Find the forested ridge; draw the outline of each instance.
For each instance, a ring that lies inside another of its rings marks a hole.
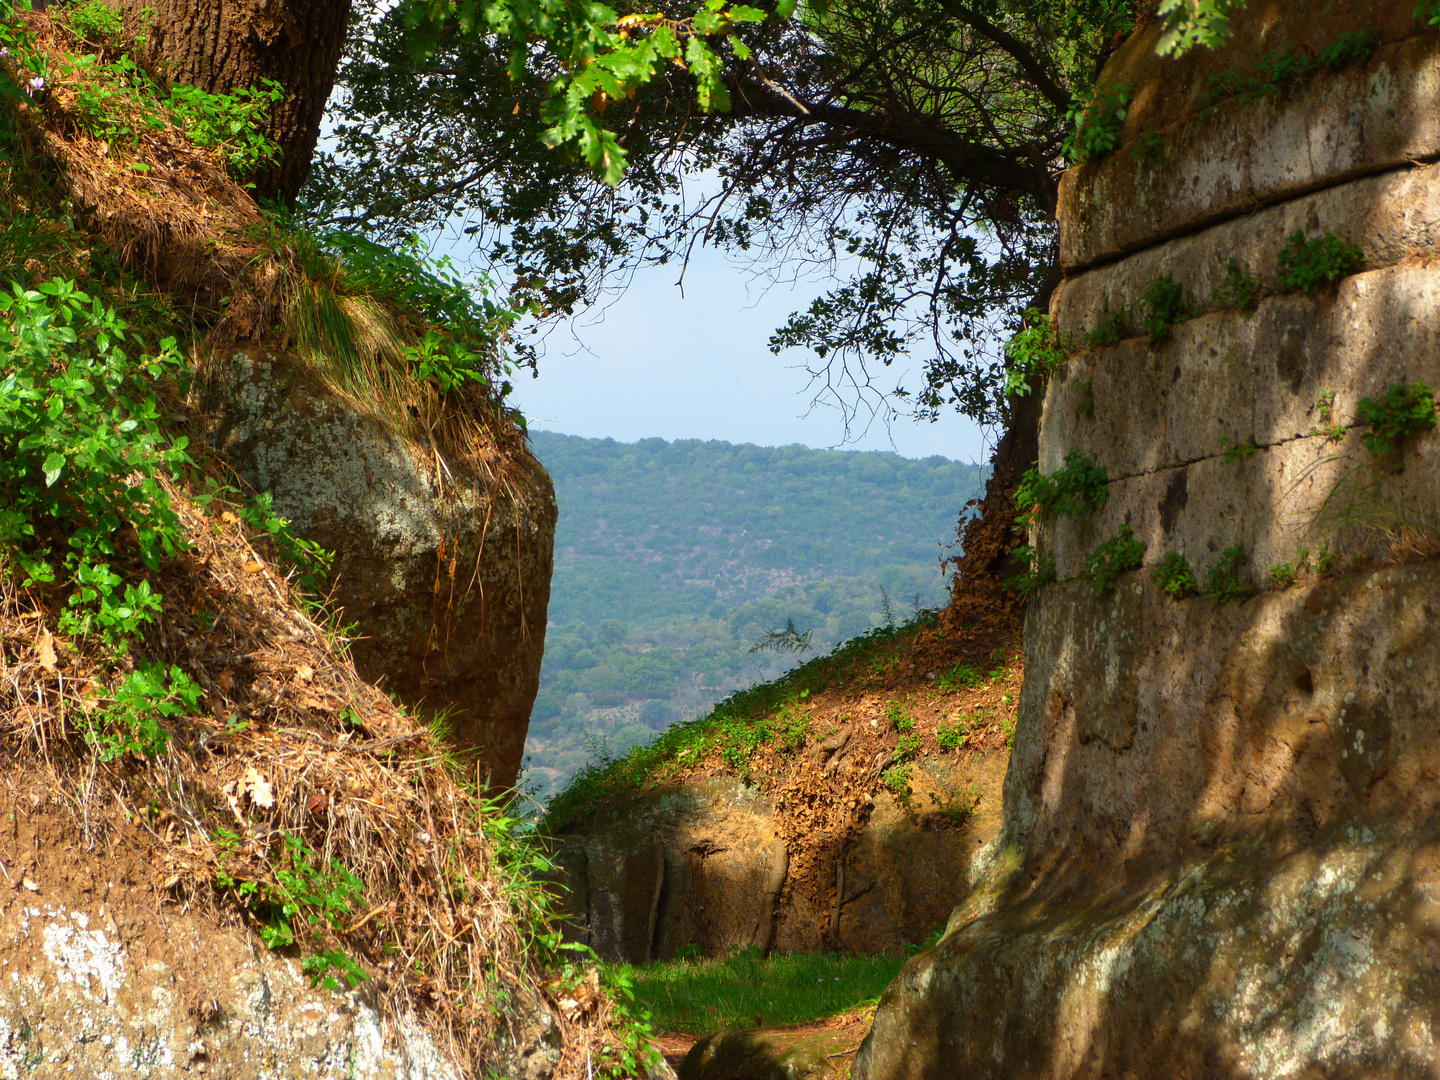
[[[554,479],[560,508],[545,660],[529,739],[530,781],[544,797],[590,757],[619,752],[750,682],[773,678],[803,658],[921,607],[943,604],[946,586],[940,565],[955,537],[956,510],[982,491],[985,468],[936,456],[916,461],[891,453],[739,445],[718,441],[648,439],[631,444],[537,431],[532,447]],[[806,652],[750,651],[769,632],[787,626],[812,635]]]

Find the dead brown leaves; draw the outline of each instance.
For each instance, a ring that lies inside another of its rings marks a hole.
[[[282,574],[246,572],[254,550],[238,517],[205,515],[177,488],[171,494],[194,548],[149,577],[166,601],[160,622],[147,632],[143,648],[149,659],[178,666],[205,690],[203,709],[165,722],[172,738],[168,750],[147,759],[126,755],[104,765],[91,753],[80,733],[130,660],[118,661],[92,641],[63,641],[53,630],[59,596],[24,591],[0,565],[0,739],[12,777],[47,775],[46,787],[64,800],[87,838],[122,829],[161,895],[221,920],[259,925],[258,898],[275,885],[288,837],[301,841],[313,865],[328,867],[335,858],[363,882],[363,903],[316,947],[341,946],[369,971],[380,1000],[399,1013],[416,1008],[459,1061],[480,1072],[500,1043],[491,1037],[515,1014],[495,1005],[499,993],[534,1016],[545,1010],[541,980],[526,949],[515,908],[482,828],[480,803],[462,785],[432,735],[356,674],[337,635],[298,607]],[[567,1038],[567,1076],[582,1076],[586,1052],[611,1039],[609,1004],[601,997],[567,1013],[552,1001]],[[256,882],[259,892],[241,895],[230,882]]]

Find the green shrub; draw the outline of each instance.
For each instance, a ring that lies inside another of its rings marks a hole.
[[[1207,576],[1204,589],[1205,595],[1216,602],[1236,601],[1246,599],[1253,591],[1240,580],[1240,571],[1246,564],[1248,560],[1242,544],[1237,543],[1223,552],[1220,561]]]
[[[1047,553],[1042,555],[1032,545],[1025,545],[1015,549],[1011,554],[1026,563],[1026,570],[1005,580],[1004,586],[1007,590],[1028,598],[1038,591],[1043,586],[1056,580],[1056,569],[1054,557]]]
[[[921,738],[918,733],[911,733],[898,738],[894,751],[894,761],[905,762],[913,760],[919,754],[921,747]]]
[[[78,37],[93,44],[102,44],[118,37],[122,28],[122,14],[119,8],[111,5],[103,0],[89,0],[68,10],[65,16],[71,28]]]
[[[1162,591],[1177,600],[1195,594],[1198,590],[1198,582],[1187,560],[1181,553],[1172,551],[1165,554],[1152,573],[1152,578]]]
[[[0,388],[5,403],[0,415],[0,541],[12,553],[28,585],[65,583],[70,591],[59,629],[68,636],[95,633],[116,650],[159,610],[159,599],[146,580],[126,582],[114,568],[119,532],[128,525],[141,561],[150,571],[185,545],[180,524],[160,480],[165,473],[189,461],[184,437],[169,441],[161,434],[155,390],[162,378],[183,378],[186,370],[171,338],[162,343],[161,353],[132,359],[124,347],[130,340],[126,323],[68,281],[57,280],[30,291],[15,287],[12,296],[0,295],[0,316],[9,316],[9,326],[0,321],[0,357],[6,373]]]
[[[262,79],[257,87],[243,87],[227,94],[213,94],[195,87],[179,84],[171,85],[162,102],[172,121],[185,132],[196,145],[218,152],[235,175],[244,177],[260,166],[278,158],[281,148],[263,133],[263,128],[274,107],[285,98],[285,91],[274,80]]]
[[[1122,128],[1133,96],[1129,84],[1098,88],[1089,104],[1083,107],[1072,107],[1067,114],[1067,123],[1076,125],[1062,145],[1062,153],[1071,165],[1094,163],[1115,150],[1119,146]]]
[[[1370,425],[1371,430],[1361,436],[1369,451],[1381,457],[1389,456],[1403,440],[1436,426],[1437,416],[1433,391],[1422,381],[1409,385],[1401,384],[1391,385],[1383,399],[1362,398],[1358,405],[1358,414],[1361,422]]]
[[[102,709],[98,709],[81,723],[82,734],[102,762],[109,762],[129,752],[140,758],[155,756],[169,747],[170,735],[160,724],[160,720],[187,712],[194,713],[200,708],[203,692],[178,666],[172,665],[167,671],[162,664],[139,663],[110,694],[113,703]]]
[[[1284,563],[1275,564],[1270,567],[1270,573],[1274,581],[1281,587],[1288,587],[1294,585],[1300,577],[1309,570],[1309,554],[1307,549],[1300,549],[1292,561]]]
[[[1016,493],[1016,505],[1023,513],[1037,507],[1044,513],[1052,512],[1077,518],[1102,507],[1108,497],[1108,477],[1104,469],[1082,451],[1073,450],[1066,455],[1064,467],[1049,476],[1042,476],[1035,466],[1027,470]]]
[[[1230,257],[1226,264],[1225,278],[1212,297],[1212,302],[1217,306],[1236,309],[1247,314],[1253,312],[1258,304],[1261,293],[1261,287],[1257,278],[1234,257]]]
[[[1046,376],[1065,361],[1069,343],[1047,315],[1031,307],[1025,312],[1024,326],[1004,347],[1009,362],[1006,368],[1006,393],[1028,396],[1033,380]]]
[[[972,726],[968,717],[958,715],[955,720],[949,723],[942,722],[937,724],[935,733],[937,743],[942,750],[950,751],[960,749],[965,745]]]
[[[887,706],[887,716],[895,730],[902,733],[910,732],[914,728],[916,721],[914,716],[909,714],[898,701],[891,700]]]
[[[1417,20],[1427,24],[1432,27],[1440,28],[1440,0],[1423,0],[1416,7],[1414,15]]]
[[[1166,339],[1173,327],[1194,317],[1195,313],[1186,300],[1183,286],[1168,275],[1161,275],[1148,284],[1143,299],[1146,311],[1143,325],[1152,346]]]
[[[1120,574],[1141,567],[1147,545],[1136,539],[1130,526],[1124,523],[1116,536],[1098,545],[1089,555],[1087,561],[1087,575],[1097,593],[1103,594],[1114,590]]]
[[[1323,284],[1330,284],[1347,275],[1364,262],[1363,251],[1357,245],[1347,244],[1330,232],[1313,240],[1307,239],[1302,231],[1296,231],[1287,238],[1286,244],[1279,256],[1279,286],[1284,291],[1302,291],[1308,294]]]
[[[961,663],[957,663],[937,678],[935,687],[946,692],[954,692],[959,690],[972,689],[981,685],[985,680],[985,676],[971,665]]]

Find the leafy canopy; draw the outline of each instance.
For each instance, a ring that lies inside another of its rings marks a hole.
[[[648,9],[583,0],[409,0],[398,7],[360,6],[342,70],[335,150],[319,163],[306,196],[313,217],[395,239],[448,218],[463,217],[486,262],[508,268],[513,289],[545,317],[569,315],[644,266],[684,262],[697,244],[721,248],[770,281],[810,272],[832,276],[834,286],[775,332],[770,348],[808,350],[816,396],[851,413],[863,401],[879,412],[891,409],[882,370],[903,355],[921,354],[925,374],[907,398],[922,416],[950,406],[985,422],[1006,418],[1006,362],[1001,345],[1057,275],[1053,205],[1072,124],[1108,99],[1095,80],[1109,52],[1133,26],[1134,0],[847,0],[759,0],[757,5],[677,0]],[[1211,15],[1203,4],[1174,9],[1175,26],[1198,41],[1216,40]]]

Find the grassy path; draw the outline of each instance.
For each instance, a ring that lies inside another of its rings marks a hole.
[[[630,982],[638,1005],[649,1012],[660,1046],[674,1069],[701,1036],[724,1031],[762,1032],[768,1042],[778,1046],[802,1042],[820,1047],[825,1064],[823,1075],[843,1076],[869,1027],[880,995],[915,950],[870,956],[853,956],[834,953],[777,955],[764,959],[754,948],[718,960],[678,960],[642,965],[606,964],[610,974]]]

